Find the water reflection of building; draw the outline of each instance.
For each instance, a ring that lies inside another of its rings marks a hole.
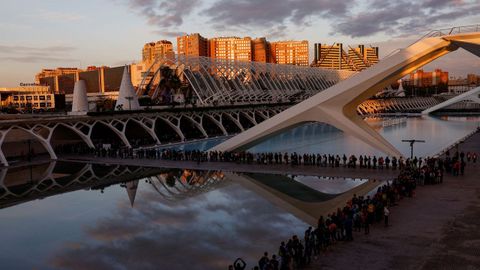
[[[131,205],[133,206],[138,186],[144,180],[152,186],[161,196],[164,201],[176,201],[215,189],[227,182],[222,172],[214,171],[203,171],[172,169],[164,169],[115,165],[97,165],[78,163],[50,162],[52,163],[35,164],[31,166],[3,168],[0,171],[0,208],[4,208],[34,200],[83,189],[102,190],[113,185],[119,184],[126,189]]]
[[[323,192],[310,187],[296,180],[290,176],[266,174],[242,173],[226,173],[219,171],[180,169],[162,169],[115,165],[97,165],[77,163],[53,162],[25,167],[18,167],[4,168],[0,170],[0,208],[4,208],[34,200],[83,189],[90,190],[99,190],[103,193],[104,189],[117,184],[126,189],[129,201],[133,208],[139,186],[147,184],[158,194],[158,198],[164,203],[173,203],[194,197],[200,194],[206,193],[233,183],[239,184],[256,193],[263,198],[295,215],[307,223],[314,224],[320,215],[326,215],[345,205],[354,193],[360,196],[365,195],[376,187],[380,183],[373,181],[365,181],[353,186],[349,191],[341,190],[337,193]]]

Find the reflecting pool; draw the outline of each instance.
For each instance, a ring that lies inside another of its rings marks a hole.
[[[351,197],[350,191],[360,188],[372,189],[365,180],[331,179],[318,177],[253,174],[235,174],[226,172],[97,165],[56,162],[27,167],[3,169],[0,190],[0,241],[7,244],[0,245],[0,257],[3,269],[179,269],[223,269],[240,255],[252,266],[264,251],[275,252],[280,242],[296,234],[301,234],[309,225],[305,221],[310,211],[301,207],[322,205],[334,209],[331,202],[337,200],[345,202],[345,197]]]
[[[369,124],[402,153],[406,156],[410,156],[410,148],[408,143],[403,143],[402,139],[412,139],[423,140],[427,142],[415,144],[415,155],[422,156],[431,156],[436,154],[465,136],[479,127],[480,116],[444,116],[440,117],[424,116],[407,117],[405,121],[396,125],[383,127],[382,123],[387,119],[383,118],[371,118],[366,120]],[[271,138],[250,149],[251,152],[296,152],[300,154],[306,153],[347,154],[357,154],[378,155],[383,154],[360,140],[346,134],[334,127],[323,123],[307,123]],[[222,142],[226,138],[214,138],[207,140],[202,140],[172,147],[183,150],[206,150]]]
[[[251,267],[264,251],[276,252],[280,242],[295,234],[302,235],[305,229],[321,215],[331,212],[353,195],[367,194],[382,183],[367,180],[337,179],[296,175],[241,174],[228,172],[99,165],[54,162],[25,167],[0,168],[0,258],[4,269],[223,269],[241,255]],[[433,155],[478,128],[480,117],[409,117],[403,122],[388,126],[384,125],[385,119],[367,119],[370,124],[405,155],[409,153],[409,144],[401,143],[402,139],[424,139],[427,143],[415,145],[415,153],[422,156]],[[309,123],[272,138],[250,149],[255,152],[273,151],[305,153],[360,154],[379,154],[376,150],[328,125]],[[225,139],[217,138],[172,147],[187,149],[207,149]]]

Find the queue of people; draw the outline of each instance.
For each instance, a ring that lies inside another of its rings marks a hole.
[[[448,155],[444,158],[427,158],[421,163],[407,162],[400,172],[397,178],[386,183],[377,189],[373,196],[358,196],[354,194],[352,198],[346,202],[345,206],[326,216],[319,217],[316,228],[308,227],[302,237],[294,235],[288,240],[281,242],[277,253],[270,255],[266,251],[252,270],[286,270],[301,269],[309,265],[313,258],[318,258],[322,252],[330,251],[338,242],[349,242],[354,240],[355,233],[370,234],[371,228],[382,223],[385,228],[390,226],[391,207],[398,206],[398,202],[407,197],[414,197],[417,184],[442,184],[444,172],[456,175],[454,171],[447,171],[445,165],[457,162],[455,156],[462,160],[462,153],[455,153],[454,157],[447,161]],[[246,269],[247,265],[239,258],[244,264],[236,264],[230,265],[229,269],[239,270]],[[477,162],[472,157],[466,162]]]
[[[380,169],[398,169],[402,170],[407,167],[422,168],[429,162],[436,159],[440,164],[435,167],[440,167],[448,172],[453,172],[454,175],[461,175],[464,173],[466,162],[477,162],[477,153],[473,152],[457,152],[451,156],[447,150],[445,160],[428,158],[410,158],[368,155],[357,155],[313,154],[306,154],[271,152],[266,153],[236,152],[207,151],[191,150],[182,150],[151,148],[147,149],[141,148],[137,149],[122,147],[115,143],[107,144],[98,143],[95,148],[87,148],[81,145],[62,145],[56,146],[55,150],[60,154],[89,154],[103,158],[140,159],[152,159],[178,161],[193,161],[198,163],[209,162],[232,162],[242,164],[272,165],[311,166],[339,168],[337,167],[350,168]],[[418,172],[423,176],[426,183],[439,181],[440,171],[423,170]]]

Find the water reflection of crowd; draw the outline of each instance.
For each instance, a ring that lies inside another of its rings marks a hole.
[[[302,236],[294,235],[289,239],[280,243],[278,251],[270,256],[266,251],[252,270],[283,270],[302,269],[309,265],[313,258],[318,259],[323,252],[332,250],[336,243],[343,242],[347,243],[354,240],[354,233],[370,234],[370,228],[382,224],[388,228],[391,209],[404,199],[413,197],[418,184],[439,184],[443,182],[443,174],[448,173],[456,176],[464,174],[464,169],[469,162],[475,163],[478,156],[474,153],[455,152],[452,156],[447,151],[444,158],[427,158],[420,162],[421,159],[413,160],[407,159],[400,167],[400,172],[397,178],[387,182],[376,190],[374,196],[358,196],[354,194],[352,198],[346,202],[345,206],[325,216],[319,217],[316,228],[308,227]],[[247,267],[243,260],[238,259],[227,269],[241,270]]]

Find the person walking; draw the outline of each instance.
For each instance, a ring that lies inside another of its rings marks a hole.
[[[384,221],[385,227],[388,227],[389,225],[389,219],[390,211],[388,207],[386,206],[388,205],[385,205],[383,210],[384,214]]]

